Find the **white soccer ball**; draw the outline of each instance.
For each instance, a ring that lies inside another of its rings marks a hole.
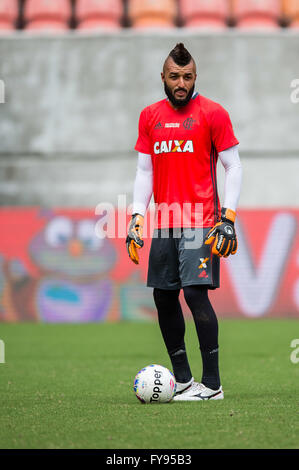
[[[176,391],[176,381],[172,372],[161,365],[153,364],[142,368],[137,374],[134,381],[134,391],[138,399],[143,403],[166,403],[172,400]]]

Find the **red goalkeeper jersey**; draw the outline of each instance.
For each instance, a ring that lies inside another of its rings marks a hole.
[[[155,228],[176,227],[210,227],[214,225],[220,216],[220,207],[217,189],[216,166],[218,157],[218,153],[239,143],[234,134],[229,114],[221,105],[196,93],[185,107],[174,111],[167,99],[162,100],[147,107],[141,112],[139,122],[139,134],[135,148],[139,152],[151,155],[153,170],[153,192],[156,209]]]

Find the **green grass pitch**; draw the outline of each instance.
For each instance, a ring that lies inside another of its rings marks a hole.
[[[158,363],[170,368],[170,363],[156,323],[133,323],[69,325],[23,324],[10,325],[0,324],[0,337],[5,343],[5,363],[0,365],[0,449],[52,448],[143,449],[268,449],[299,448],[299,365],[291,362],[291,341],[299,336],[299,321],[271,319],[243,320],[219,320],[219,327],[221,379],[225,395],[225,400],[198,402],[142,405],[133,393],[133,379],[139,369],[151,363]],[[187,322],[186,343],[193,374],[197,380],[201,378],[201,361],[193,322]]]

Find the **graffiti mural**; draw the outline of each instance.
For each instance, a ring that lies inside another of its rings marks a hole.
[[[151,289],[146,287],[146,280],[150,238],[145,239],[145,245],[140,254],[140,265],[136,266],[129,260],[126,250],[124,237],[98,237],[94,230],[99,218],[93,210],[71,209],[55,209],[6,207],[0,209],[1,232],[0,237],[0,322],[28,321],[35,322],[95,322],[125,320],[147,321],[157,319]],[[239,247],[237,254],[221,261],[221,288],[209,294],[219,317],[255,317],[276,316],[299,317],[299,244],[297,234],[299,210],[239,210],[237,228]],[[181,300],[184,313],[190,315],[181,291]],[[126,215],[121,219],[128,222]]]

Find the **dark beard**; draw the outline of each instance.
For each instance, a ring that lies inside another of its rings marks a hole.
[[[175,107],[181,108],[187,105],[192,97],[194,91],[195,85],[191,88],[185,99],[176,99],[172,93],[169,87],[167,85],[165,80],[164,85],[164,90],[169,100],[173,105]]]

